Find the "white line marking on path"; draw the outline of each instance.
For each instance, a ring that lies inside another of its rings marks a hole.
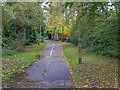
[[[52,48],[50,52],[50,57],[52,55],[55,44],[53,42],[53,44]],[[51,60],[50,58],[47,65],[46,66],[47,71],[48,69],[48,67],[51,61]],[[44,73],[47,74],[45,76],[48,74]]]
[[[55,44],[53,42],[53,46],[50,52],[50,57],[52,55]]]

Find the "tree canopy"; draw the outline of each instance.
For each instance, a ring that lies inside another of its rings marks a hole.
[[[37,39],[37,34],[39,34],[39,33],[40,25],[43,31],[44,26],[44,22],[43,18],[44,20],[43,12],[41,7],[41,3],[33,3],[29,2],[31,3],[25,2],[26,3],[22,2],[18,3],[16,2],[14,3],[10,2],[6,2],[8,3],[4,3],[3,6],[2,12],[3,16],[3,30],[2,28],[3,32],[3,48],[8,48],[15,49],[15,48],[21,51],[23,51],[25,44],[34,43],[38,42]]]
[[[15,2],[14,3],[6,2],[8,3],[3,3],[3,7],[2,11],[3,17],[3,48],[17,49],[21,51],[25,46],[27,44],[35,43],[39,42],[39,38],[44,38],[39,35],[42,35],[43,37],[43,33],[45,33],[51,38],[56,40],[69,41],[75,44],[76,45],[81,42],[82,48],[84,48],[89,52],[94,52],[98,54],[108,55],[110,56],[117,57],[119,56],[118,49],[118,30],[119,26],[117,21],[119,21],[119,3],[97,2],[48,2],[46,3],[47,7],[42,8],[42,3],[38,3],[36,2],[32,3],[24,2],[19,3]]]

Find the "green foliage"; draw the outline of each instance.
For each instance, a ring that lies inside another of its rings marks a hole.
[[[26,43],[27,45],[30,44],[38,42],[37,41],[37,36],[35,30],[32,30],[32,27],[28,27],[30,28],[27,28],[26,33]]]
[[[12,49],[16,49],[20,51],[24,51],[25,47],[25,45],[32,44],[32,43],[36,43],[38,42],[37,39],[37,34],[39,33],[38,30],[40,26],[43,27],[44,25],[44,21],[43,23],[44,18],[43,16],[43,12],[41,8],[41,3],[25,3],[27,2],[23,3],[24,2],[19,3],[7,2],[8,3],[4,3],[2,7],[3,20],[2,24],[3,22],[3,26],[2,33],[3,31],[2,37],[3,39],[2,44],[3,48]]]
[[[65,8],[68,7],[72,8],[71,7],[73,6],[74,2],[65,2]]]
[[[7,48],[3,49],[2,50],[2,56],[4,57],[5,56],[9,56],[7,55],[11,56],[17,53],[20,53],[16,50],[5,49]]]
[[[70,41],[77,45],[79,41],[78,38],[80,38],[80,41],[82,45],[82,48],[86,48],[89,52],[93,52],[97,54],[107,55],[113,57],[117,58],[119,57],[118,46],[118,18],[117,13],[118,7],[118,3],[115,3],[112,5],[116,8],[114,9],[107,9],[111,6],[108,6],[108,3],[74,3],[71,8],[75,9],[77,14],[76,19],[72,18],[73,26],[72,30],[72,34],[70,38],[71,39]],[[72,5],[68,3],[67,3],[64,5]],[[73,13],[75,13],[74,11]]]
[[[38,34],[37,37],[37,43],[39,44],[44,41],[44,37]]]
[[[107,2],[98,3],[97,1],[96,3],[90,2],[82,2],[78,3],[74,2],[68,2],[64,3],[65,8],[64,6],[63,8],[63,3],[52,3],[49,8],[47,8],[48,13],[47,11],[43,16],[43,11],[41,7],[41,3],[13,3],[7,2],[9,3],[4,3],[2,7],[3,7],[2,11],[3,17],[3,31],[2,37],[3,39],[2,44],[3,48],[14,49],[16,49],[20,51],[24,51],[21,49],[24,49],[26,45],[34,43],[39,43],[44,40],[43,39],[43,38],[45,23],[48,23],[45,25],[49,26],[49,31],[46,31],[46,33],[50,39],[53,33],[54,34],[55,34],[53,30],[54,29],[60,33],[62,32],[62,33],[71,35],[72,36],[68,36],[70,40],[69,41],[75,43],[73,44],[77,45],[79,41],[82,45],[82,48],[86,48],[89,52],[93,52],[97,54],[101,54],[119,58],[118,43],[118,30],[119,26],[117,21],[120,21],[118,17],[120,13],[119,12],[119,7],[120,7],[119,3],[112,3],[113,5],[109,6]],[[44,15],[46,15],[46,22],[44,19]],[[109,9],[107,8],[113,7],[114,5],[113,9]],[[71,26],[68,31],[68,26]],[[67,29],[63,31],[64,27]],[[42,36],[38,35],[41,33]],[[41,27],[41,31],[39,30]]]

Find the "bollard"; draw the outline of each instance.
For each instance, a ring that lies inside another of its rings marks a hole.
[[[81,51],[81,45],[82,44],[78,43],[78,64],[82,64]]]

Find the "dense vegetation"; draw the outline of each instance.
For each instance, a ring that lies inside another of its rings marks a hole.
[[[55,3],[51,3],[49,2],[45,4],[49,6],[46,6],[43,11],[43,9],[41,3],[12,3],[8,2],[10,3],[3,3],[3,30],[3,35],[2,33],[3,41],[2,45],[3,47],[3,52],[9,49],[9,50],[13,49],[15,50],[24,51],[24,46],[33,43],[37,43],[41,42],[41,39],[43,35],[44,29],[48,37],[56,40],[60,40],[65,41],[63,40],[69,41],[75,44],[76,45],[81,42],[82,48],[86,48],[89,52],[94,52],[98,54],[106,55],[119,58],[118,43],[118,27],[119,29],[118,20],[120,3],[102,3],[98,3],[94,2],[94,3],[89,2],[79,3],[71,2],[61,3],[53,2]]]
[[[66,2],[63,8],[63,4],[59,3],[49,3],[48,14],[49,12],[48,17],[49,17],[48,22],[46,28],[47,32],[50,32],[48,33],[52,35],[50,36],[56,40],[61,40],[62,37],[62,41],[66,40],[71,42],[75,44],[76,45],[78,45],[78,43],[81,43],[82,48],[86,48],[88,51],[89,52],[93,52],[97,54],[107,55],[113,57],[117,58],[119,57],[118,48],[118,27],[119,27],[118,23],[119,5],[120,7],[119,3],[109,3],[105,2],[100,3],[96,2],[91,3],[85,2],[84,3]]]
[[[41,8],[41,3],[21,3],[23,2],[19,3],[15,2],[16,3],[8,2],[7,3],[3,3],[2,14],[3,17],[2,21],[3,25],[2,30],[2,43],[3,51],[3,55],[10,54],[11,50],[24,51],[26,45],[34,43],[38,43],[39,44],[41,42],[44,30],[44,25],[43,18],[44,20],[43,13],[43,12]]]
[[[75,22],[74,24],[73,22],[73,26],[75,26],[72,31],[73,32],[72,35],[71,39],[73,43],[80,42],[82,45],[82,47],[87,49],[88,51],[97,53],[98,54],[108,55],[110,56],[117,57],[119,56],[118,49],[118,16],[118,7],[119,3],[110,4],[106,3],[74,3],[74,6],[72,7],[76,7],[77,12],[77,16]],[[77,38],[77,42],[76,40]]]

